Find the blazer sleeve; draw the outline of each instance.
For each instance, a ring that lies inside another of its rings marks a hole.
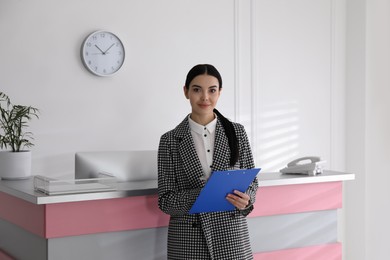
[[[180,167],[176,167],[178,163],[177,154],[171,150],[175,143],[169,135],[170,134],[166,134],[161,137],[158,152],[158,207],[165,213],[173,216],[176,215],[182,215],[187,214],[201,191],[201,188],[192,188],[186,187],[182,184],[178,185],[176,175],[178,174],[175,169],[180,169]]]
[[[244,169],[248,169],[256,167],[255,166],[253,156],[248,137],[244,128],[242,125],[238,124],[238,128],[237,131],[239,137],[240,157],[240,168]],[[256,198],[256,194],[258,187],[258,180],[256,177],[249,187],[246,192],[250,197],[250,201],[248,206],[244,209],[239,211],[245,216],[246,216],[252,211],[254,207],[253,205],[255,202]]]

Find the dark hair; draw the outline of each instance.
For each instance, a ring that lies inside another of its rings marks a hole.
[[[235,130],[233,125],[231,121],[226,118],[216,109],[214,109],[214,113],[217,115],[221,122],[227,136],[230,150],[231,152],[230,162],[230,166],[234,166],[237,161],[238,161],[239,155],[238,142]],[[189,89],[191,81],[197,76],[202,75],[209,75],[214,77],[218,80],[220,90],[222,87],[222,78],[220,74],[216,68],[212,65],[208,64],[199,64],[195,66],[188,72],[185,83],[185,88]]]

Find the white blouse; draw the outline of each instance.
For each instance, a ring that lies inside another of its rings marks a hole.
[[[211,168],[213,160],[214,147],[215,139],[215,132],[217,120],[217,117],[212,121],[208,124],[204,126],[197,123],[191,119],[189,114],[188,119],[192,137],[195,144],[195,148],[203,169],[204,175],[204,179],[207,180],[211,173]]]

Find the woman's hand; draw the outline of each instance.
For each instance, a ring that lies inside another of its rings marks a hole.
[[[249,204],[249,202],[250,198],[248,194],[241,192],[237,190],[234,190],[234,194],[228,194],[226,198],[227,200],[237,208],[241,210],[245,209]]]

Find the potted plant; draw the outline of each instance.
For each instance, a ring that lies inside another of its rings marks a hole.
[[[28,127],[28,122],[34,117],[39,118],[38,116],[39,110],[31,106],[15,105],[12,104],[9,97],[4,93],[0,91],[0,173],[0,179],[23,179],[31,176],[31,151],[23,149],[34,146],[34,145],[31,141],[33,138],[33,133],[24,130]]]

